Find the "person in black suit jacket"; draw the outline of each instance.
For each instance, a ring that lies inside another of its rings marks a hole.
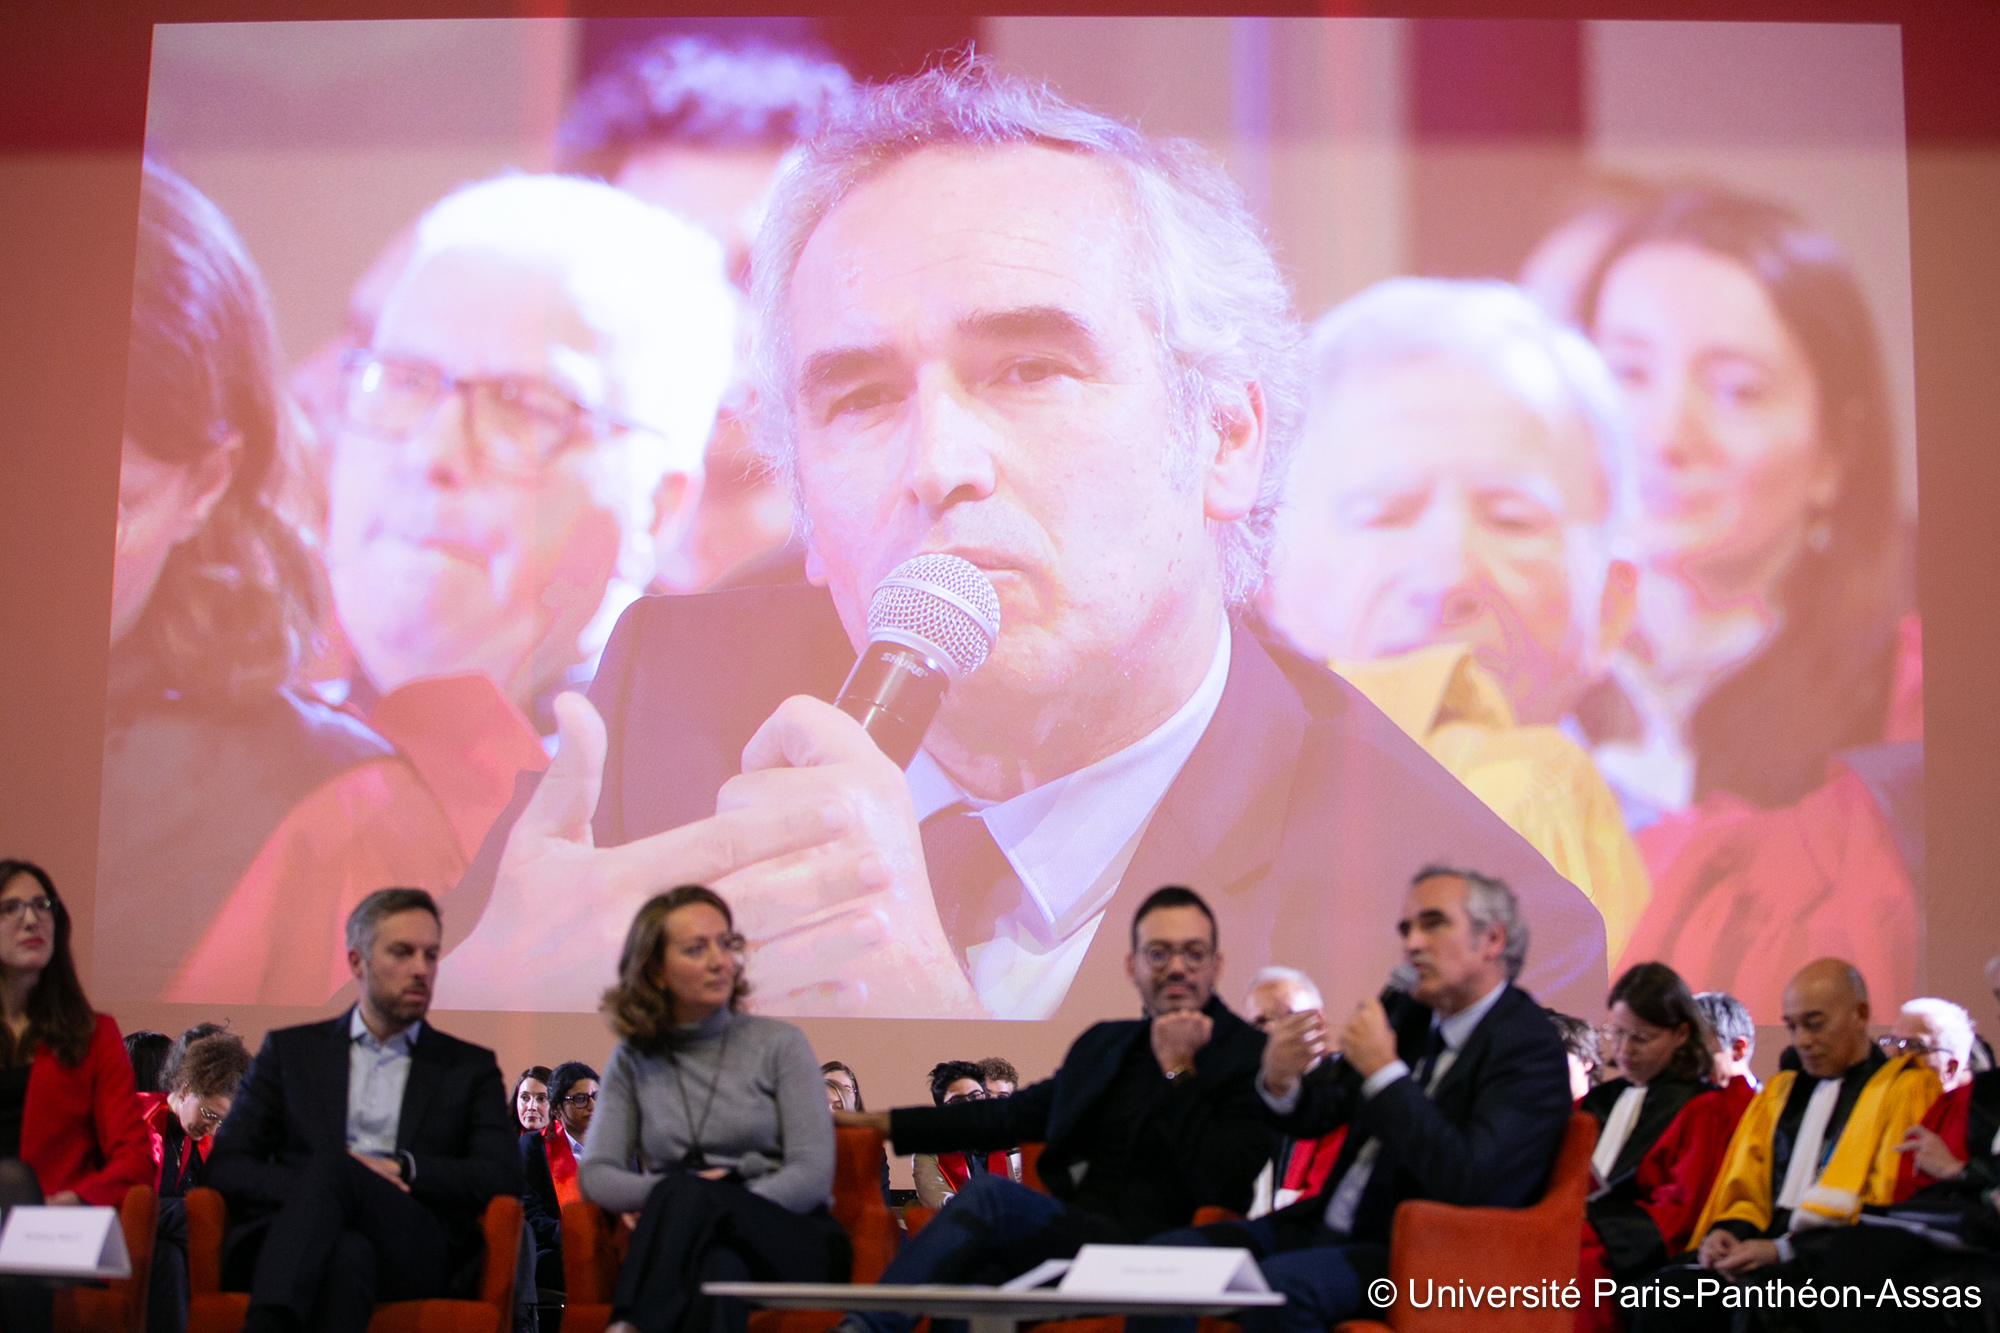
[[[1540,1198],[1571,1113],[1566,1055],[1560,1036],[1534,999],[1515,984],[1529,941],[1511,890],[1501,881],[1467,870],[1427,867],[1412,883],[1398,928],[1415,981],[1408,992],[1359,1004],[1338,1038],[1341,1059],[1325,1059],[1318,1014],[1283,1015],[1272,1023],[1259,1077],[1259,1093],[1287,1134],[1311,1138],[1349,1125],[1343,1148],[1321,1192],[1264,1218],[1163,1235],[1154,1242],[1247,1248],[1257,1256],[1271,1288],[1288,1296],[1284,1308],[1242,1312],[1246,1333],[1315,1333],[1370,1309],[1365,1293],[1370,1280],[1386,1275],[1391,1217],[1405,1199],[1428,1199],[1459,1206],[1523,1207]]]
[[[1084,1243],[1131,1243],[1188,1221],[1201,1205],[1246,1209],[1254,1180],[1276,1142],[1253,1087],[1264,1038],[1213,996],[1222,960],[1213,916],[1201,898],[1186,888],[1166,887],[1149,896],[1133,923],[1127,971],[1140,996],[1145,1018],[1097,1023],[1078,1036],[1055,1075],[1004,1098],[872,1113],[838,1112],[838,1123],[873,1127],[890,1136],[897,1152],[938,1152],[965,1146],[991,1151],[1039,1139],[1044,1145],[1037,1167],[1047,1195],[993,1173],[975,1177],[897,1256],[880,1279],[883,1283],[996,1283],[1050,1258],[1072,1256]],[[856,1331],[906,1333],[915,1315],[849,1315]]]
[[[470,1290],[485,1251],[479,1219],[490,1198],[523,1190],[504,1085],[492,1051],[449,1037],[423,1021],[430,1002],[441,938],[438,911],[427,892],[386,888],[363,899],[347,922],[348,959],[362,991],[358,1004],[339,1018],[271,1032],[255,1058],[210,1154],[208,1183],[225,1195],[232,1216],[224,1253],[224,1284],[252,1293],[246,1330],[364,1330],[377,1301],[429,1298]]]
[[[641,601],[625,611],[585,700],[559,698],[560,751],[531,799],[525,782],[459,889],[479,915],[445,982],[452,1007],[591,1009],[601,983],[602,929],[661,883],[725,883],[755,954],[765,1013],[1086,1020],[1116,1012],[1122,987],[1113,923],[1158,883],[1188,883],[1211,896],[1243,961],[1261,967],[1277,947],[1314,960],[1336,1004],[1392,963],[1393,885],[1434,857],[1483,864],[1516,884],[1542,942],[1534,985],[1578,1012],[1599,1006],[1606,986],[1602,921],[1587,899],[1384,716],[1322,667],[1260,638],[1243,617],[1262,578],[1286,455],[1298,434],[1299,330],[1277,265],[1219,166],[1163,151],[1132,130],[973,62],[880,88],[779,183],[758,263],[772,358],[761,390],[768,452],[791,477],[808,530],[805,584]],[[882,579],[912,556],[956,554],[989,576],[1000,606],[1000,634],[984,664],[950,688],[906,777],[830,699],[868,638],[867,606]],[[1165,247],[1131,204],[1142,178],[1178,241]]]

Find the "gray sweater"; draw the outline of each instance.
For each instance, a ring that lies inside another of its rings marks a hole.
[[[741,1169],[745,1154],[761,1154],[769,1168],[748,1181],[748,1189],[794,1212],[805,1212],[830,1202],[835,1162],[835,1137],[817,1062],[803,1032],[786,1022],[724,1010],[679,1033],[672,1050],[681,1076],[665,1054],[650,1056],[621,1041],[606,1066],[579,1166],[579,1186],[586,1199],[619,1213],[638,1210],[664,1174],[678,1167],[693,1142],[692,1126],[700,1126],[700,1144],[709,1166]]]

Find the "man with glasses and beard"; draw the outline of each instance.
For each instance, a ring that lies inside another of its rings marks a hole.
[[[1252,1182],[1274,1146],[1253,1084],[1264,1039],[1213,994],[1222,963],[1213,915],[1200,895],[1171,885],[1149,895],[1133,920],[1125,971],[1138,992],[1143,1018],[1096,1023],[1076,1039],[1055,1075],[1004,1098],[972,1098],[961,1104],[836,1115],[839,1124],[872,1127],[891,1137],[898,1151],[940,1151],[967,1144],[996,1149],[1036,1139],[1046,1144],[1037,1165],[1047,1195],[991,1173],[970,1180],[950,1207],[905,1246],[880,1279],[884,1283],[998,1283],[1050,1258],[1072,1257],[1085,1243],[1131,1243],[1190,1222],[1197,1207],[1214,1205],[1240,1212],[1249,1205]],[[846,1316],[846,1333],[908,1333],[917,1316],[872,1312]]]

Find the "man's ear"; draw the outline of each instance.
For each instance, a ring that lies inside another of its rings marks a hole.
[[[1214,435],[1215,449],[1203,476],[1204,516],[1210,521],[1223,523],[1239,521],[1255,507],[1263,480],[1268,422],[1261,386],[1252,381],[1230,400],[1216,405],[1212,419],[1204,425]]]
[[[1600,661],[1611,656],[1621,645],[1630,631],[1636,615],[1636,596],[1638,569],[1632,561],[1614,558],[1608,562],[1599,608],[1597,652]]]
[[[352,947],[347,950],[347,959],[351,974],[357,981],[363,977],[365,957],[362,950]]]

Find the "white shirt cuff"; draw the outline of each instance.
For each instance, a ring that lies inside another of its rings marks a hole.
[[[1400,1059],[1394,1059],[1369,1076],[1362,1084],[1362,1093],[1365,1099],[1371,1099],[1393,1082],[1410,1074],[1410,1067]]]
[[[1280,1097],[1270,1091],[1260,1074],[1256,1082],[1256,1089],[1262,1101],[1274,1113],[1280,1115],[1288,1115],[1296,1109],[1300,1100],[1302,1091],[1302,1083],[1296,1080],[1284,1096]]]
[[[1790,1236],[1781,1236],[1774,1240],[1779,1262],[1784,1263],[1792,1263],[1795,1259],[1795,1251]]]

